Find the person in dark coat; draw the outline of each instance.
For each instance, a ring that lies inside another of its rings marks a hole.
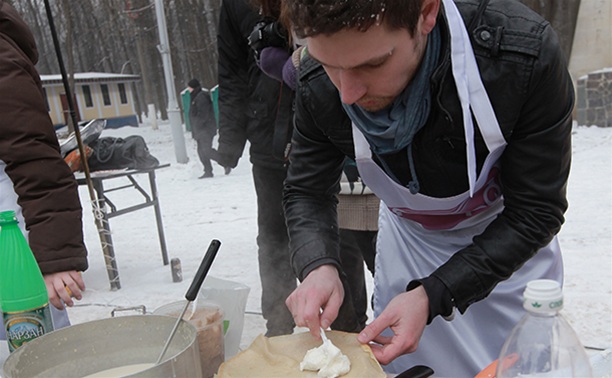
[[[361,181],[355,162],[347,157],[341,184],[341,190],[337,197],[338,201],[337,208],[340,240],[339,247],[342,281],[345,292],[345,299],[334,322],[330,325],[330,329],[348,332],[359,332],[366,326],[368,305],[364,263],[373,276],[377,232],[378,206],[379,201],[369,188]],[[249,42],[259,67],[267,75],[286,84],[294,93],[297,87],[297,73],[301,56],[305,50],[305,41],[290,33],[291,27],[286,15],[285,3],[281,0],[251,0],[259,9],[259,13],[264,17],[264,21],[259,23],[249,37]]]
[[[188,88],[191,100],[189,112],[190,121],[192,132],[192,137],[196,140],[198,156],[204,167],[204,173],[198,178],[209,178],[213,177],[213,170],[211,162],[212,142],[217,130],[212,101],[210,93],[207,89],[203,89],[197,79],[193,79],[188,82]]]
[[[278,81],[265,75],[257,66],[247,40],[254,27],[262,18],[247,0],[224,0],[221,7],[218,33],[219,111],[219,144],[215,159],[221,165],[227,168],[235,168],[248,140],[250,144],[250,158],[257,198],[258,224],[258,233],[257,237],[259,270],[262,287],[261,307],[263,316],[266,320],[267,337],[293,333],[294,321],[285,304],[285,300],[296,287],[296,279],[291,269],[289,259],[288,238],[282,206],[282,191],[287,168],[281,152],[287,127],[274,127],[282,119],[286,119],[284,126],[291,125],[291,101],[285,102],[282,96],[292,91]]]

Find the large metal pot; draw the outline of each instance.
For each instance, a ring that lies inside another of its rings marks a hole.
[[[101,371],[121,366],[156,362],[176,321],[171,317],[152,315],[136,315],[110,318],[75,325],[55,331],[40,337],[19,348],[8,357],[3,367],[3,377],[8,378],[43,377],[83,377]],[[129,377],[202,377],[199,349],[196,340],[197,332],[194,326],[182,320],[163,360],[160,364],[134,374]]]

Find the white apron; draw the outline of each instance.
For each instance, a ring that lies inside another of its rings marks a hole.
[[[5,172],[6,164],[0,159],[0,212],[11,210],[15,210],[20,227],[27,240],[28,234],[25,228],[25,222],[23,217],[21,208],[17,202],[18,197],[13,188],[13,183]],[[54,306],[50,304],[51,311],[54,327],[55,330],[70,325],[69,319],[66,311],[57,310]],[[5,326],[0,328],[0,340],[6,340]]]
[[[480,77],[467,34],[459,13],[452,0],[443,0],[450,29],[453,73],[462,105],[467,148],[469,191],[451,198],[434,198],[419,194],[414,195],[406,188],[393,181],[371,158],[371,150],[363,135],[353,124],[353,135],[357,165],[362,179],[381,200],[374,284],[374,315],[378,316],[395,296],[405,291],[407,285],[411,280],[426,277],[443,264],[457,251],[471,244],[474,236],[482,233],[503,209],[497,162],[506,144]],[[499,284],[487,298],[471,305],[464,315],[457,313],[451,322],[438,317],[425,329],[416,353],[401,356],[384,368],[388,373],[399,373],[415,365],[426,365],[434,369],[436,377],[472,377],[498,357],[503,342],[523,314],[522,293],[527,282],[533,279],[546,278],[562,281],[562,260],[556,237],[549,245],[541,250],[509,279]],[[470,108],[474,113],[480,131],[489,151],[480,175],[476,178],[476,162],[473,137],[474,131]]]

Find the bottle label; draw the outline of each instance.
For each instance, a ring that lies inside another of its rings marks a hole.
[[[21,312],[3,313],[4,323],[10,352],[12,352],[24,344],[46,333],[53,331],[53,325],[51,315],[51,311],[48,304],[37,309]]]
[[[548,300],[543,298],[535,299],[530,299],[524,298],[523,306],[526,310],[537,313],[552,313],[560,311],[563,307],[563,299],[556,298],[552,300]]]

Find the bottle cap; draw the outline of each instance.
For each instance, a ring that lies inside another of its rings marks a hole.
[[[556,281],[547,279],[543,279],[539,280],[533,280],[528,283],[524,293],[524,299],[523,306],[527,311],[539,313],[554,313],[560,311],[563,307],[563,294],[561,288],[560,283]]]
[[[0,225],[5,224],[13,223],[17,223],[18,221],[17,220],[15,211],[11,210],[7,211],[0,212]]]

